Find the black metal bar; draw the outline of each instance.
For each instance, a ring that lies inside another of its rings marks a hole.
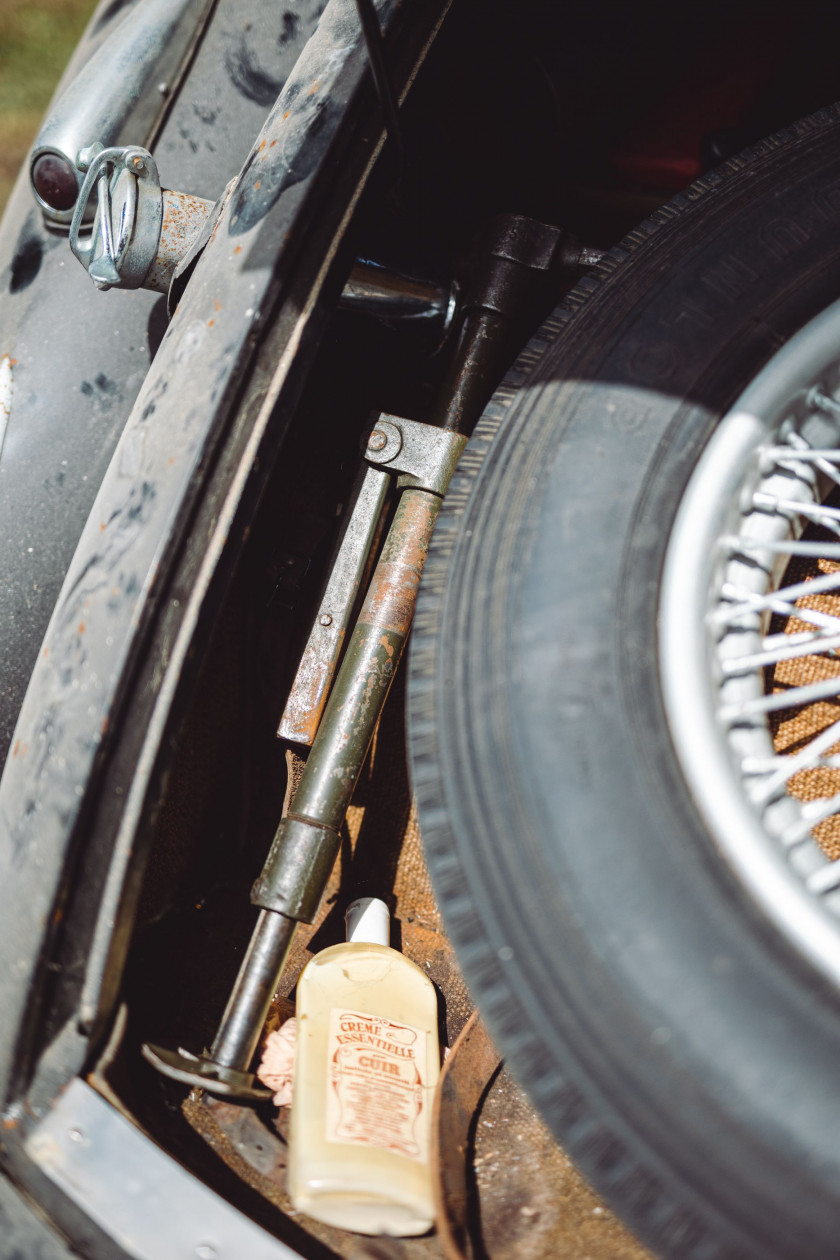
[[[372,0],[355,0],[362,27],[370,62],[373,79],[380,103],[386,128],[397,153],[400,170],[404,171],[406,163],[406,154],[399,120],[396,96],[386,67],[382,34],[375,8]]]

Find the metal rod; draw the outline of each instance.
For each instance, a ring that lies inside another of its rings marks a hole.
[[[458,344],[439,395],[437,405],[429,422],[460,433],[470,434],[477,420],[497,383],[497,363],[510,343],[511,335],[511,322],[495,312],[482,309],[472,309],[467,312]]]
[[[343,533],[315,619],[278,727],[278,737],[297,744],[312,745],[316,735],[363,579],[370,561],[370,554],[379,530],[390,480],[388,472],[368,465],[358,491],[353,508]]]
[[[249,1068],[288,953],[297,920],[310,921],[315,917],[339,847],[339,831],[406,641],[413,616],[417,590],[441,500],[439,494],[412,487],[404,490],[295,796],[291,813],[281,821],[264,867],[251,898],[262,910],[211,1048],[202,1058],[147,1045],[143,1055],[160,1071],[182,1082],[245,1099],[258,1097]]]
[[[261,911],[210,1051],[210,1058],[223,1067],[247,1070],[252,1058],[283,969],[297,923],[281,914]]]
[[[287,817],[281,821],[261,876],[253,887],[252,900],[260,907],[308,921],[315,915],[339,846],[339,833],[378,720],[406,642],[414,610],[418,586],[441,501],[439,495],[412,487],[403,492],[345,655]]]
[[[377,721],[401,657],[413,617],[417,591],[441,499],[428,491],[409,489],[402,494],[339,675],[292,804],[292,816],[316,818],[337,831],[342,823],[371,741]],[[335,773],[335,766],[343,768],[340,776]]]
[[[403,494],[327,708],[295,794],[292,812],[281,823],[252,899],[263,907],[209,1055],[219,1066],[247,1072],[279,978],[296,924],[280,908],[280,904],[308,917],[317,910],[333,864],[341,826],[406,641],[413,614],[416,592],[441,499],[430,492],[410,489]],[[313,854],[311,836],[301,833],[297,822],[318,833],[327,828],[335,834],[336,846],[322,846]],[[309,861],[300,862],[302,847]]]
[[[445,338],[452,324],[457,308],[457,287],[451,282],[445,283],[432,278],[414,275],[361,258],[355,261],[339,300],[339,309],[373,319],[392,330],[413,329],[427,337],[432,349],[436,349]]]
[[[400,169],[405,170],[405,151],[399,119],[397,100],[385,61],[382,33],[375,7],[371,0],[356,0],[356,5],[362,27],[371,67],[371,71],[387,131],[397,152]]]

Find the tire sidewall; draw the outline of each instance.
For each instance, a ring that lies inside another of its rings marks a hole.
[[[724,411],[776,348],[840,292],[838,121],[827,113],[710,180],[642,229],[544,328],[491,406],[445,512],[419,614],[411,703],[421,751],[415,774],[430,862],[446,920],[474,991],[522,1083],[586,1169],[648,1239],[672,1255],[832,1256],[837,1254],[840,1007],[833,994],[766,922],[716,854],[680,773],[667,731],[656,656],[658,593],[669,532],[692,467]],[[430,672],[438,688],[433,715],[423,697]]]

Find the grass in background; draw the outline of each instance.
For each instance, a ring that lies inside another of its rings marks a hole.
[[[20,167],[33,140],[52,93],[94,7],[94,0],[0,0],[0,134],[4,138],[0,150],[0,212],[4,206]]]

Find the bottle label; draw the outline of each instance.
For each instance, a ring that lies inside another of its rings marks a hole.
[[[395,1152],[413,1160],[427,1162],[429,1141],[428,1103],[426,1086],[427,1036],[425,1030],[377,1016],[333,1007],[330,1012],[326,1122],[326,1141],[381,1148]]]

